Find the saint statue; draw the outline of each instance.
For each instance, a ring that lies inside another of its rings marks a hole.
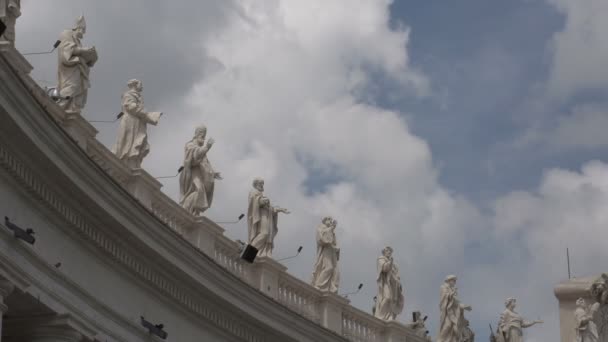
[[[597,327],[594,321],[594,317],[600,306],[599,301],[589,307],[586,304],[584,298],[579,298],[576,302],[576,308],[574,313],[576,326],[576,337],[574,342],[599,342],[599,336]]]
[[[426,315],[423,319],[420,311],[414,311],[413,314],[413,319],[412,323],[408,324],[409,327],[413,330],[414,330],[415,335],[422,338],[426,341],[430,341],[432,340],[426,327],[425,324],[427,317]]]
[[[603,273],[599,278],[592,283],[591,290],[591,294],[600,305],[604,305],[608,304],[608,274]]]
[[[403,290],[400,279],[397,266],[394,262],[392,255],[393,249],[388,246],[383,249],[382,254],[377,261],[377,270],[378,274],[377,279],[378,291],[375,314],[376,317],[386,321],[394,320],[402,311],[404,307],[404,299]]]
[[[20,0],[0,0],[0,21],[4,24],[6,28],[4,32],[0,37],[0,42],[3,41],[9,42],[10,44],[14,45],[15,41],[15,27],[17,18],[21,16],[20,5]]]
[[[526,321],[515,311],[516,303],[516,298],[508,298],[505,302],[506,308],[501,315],[498,327],[497,342],[523,342],[523,329],[533,326],[544,322],[540,320],[532,321]]]
[[[440,324],[439,333],[436,342],[461,342],[464,328],[464,310],[470,311],[472,308],[467,305],[461,304],[459,300],[456,285],[457,277],[453,275],[449,275],[445,280],[440,289]]]
[[[77,20],[74,28],[63,31],[60,38],[61,43],[58,48],[58,84],[57,89],[61,97],[57,103],[68,113],[80,114],[86,103],[87,99],[88,88],[90,88],[89,76],[90,68],[94,66],[98,57],[95,47],[88,48],[82,47],[81,40],[86,32],[86,25],[84,17],[80,16]]]
[[[192,140],[187,143],[185,147],[185,155],[183,169],[180,175],[180,192],[181,194],[180,205],[191,213],[196,216],[201,214],[211,206],[213,198],[214,188],[214,183],[216,179],[221,180],[222,178],[219,172],[215,172],[206,156],[214,143],[214,139],[210,138],[205,145],[205,140],[207,129],[204,125],[195,129],[195,134]]]
[[[263,195],[264,187],[264,180],[256,177],[253,181],[253,189],[249,192],[247,217],[248,223],[248,243],[258,250],[257,256],[266,257],[271,257],[274,244],[274,239],[278,231],[278,227],[277,222],[279,213],[289,214],[290,212],[286,209],[272,206],[269,199]]]
[[[464,342],[474,342],[475,336],[474,332],[471,330],[469,324],[470,324],[469,320],[465,319],[464,320],[464,325],[462,333],[461,341]]]
[[[144,109],[143,94],[142,96],[143,86],[141,81],[133,79],[128,82],[128,90],[122,95],[122,111],[123,115],[119,126],[119,130],[116,142],[113,148],[113,152],[118,158],[126,163],[129,168],[140,168],[144,158],[149,152],[150,147],[147,141],[147,124],[157,125],[162,112],[148,112]]]
[[[340,249],[337,246],[335,231],[338,222],[331,217],[325,217],[317,228],[316,238],[317,244],[317,251],[316,260],[312,277],[312,285],[321,291],[325,291],[333,293],[337,293],[339,285],[339,279],[338,262]]]

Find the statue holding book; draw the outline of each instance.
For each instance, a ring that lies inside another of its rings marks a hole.
[[[60,44],[58,47],[58,82],[57,89],[60,95],[58,105],[64,109],[67,113],[76,114],[80,114],[86,103],[88,91],[90,84],[89,76],[90,70],[94,65],[98,58],[95,47],[86,48],[82,46],[81,40],[86,32],[86,23],[84,17],[80,16],[77,20],[74,28],[63,31],[60,37]]]

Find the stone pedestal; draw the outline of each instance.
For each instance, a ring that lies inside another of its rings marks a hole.
[[[83,150],[87,151],[87,144],[89,140],[94,139],[98,132],[90,123],[79,114],[70,113],[66,113],[64,118],[61,124],[68,133],[77,143]]]
[[[574,312],[576,308],[576,300],[579,298],[583,298],[587,304],[591,304],[595,302],[595,298],[592,297],[591,292],[591,285],[600,276],[595,276],[593,277],[577,278],[562,282],[555,287],[554,292],[559,302],[560,328],[561,342],[571,342],[575,340],[575,329],[576,325],[575,321]]]
[[[339,334],[342,334],[342,315],[343,307],[348,305],[350,301],[343,297],[336,294],[328,293],[322,296],[319,302],[319,312],[321,320],[321,325]]]
[[[196,222],[193,228],[185,232],[186,239],[209,256],[214,256],[215,244],[218,236],[223,235],[224,229],[212,221],[205,217],[197,217]]]
[[[278,299],[279,279],[280,273],[285,272],[288,268],[273,259],[266,257],[260,257],[255,259],[255,263],[251,266],[249,274],[251,284],[259,289],[260,291],[274,299]]]
[[[142,203],[147,209],[152,209],[152,202],[153,194],[160,192],[162,185],[159,181],[154,178],[142,169],[133,169],[129,182],[127,186],[130,193]]]

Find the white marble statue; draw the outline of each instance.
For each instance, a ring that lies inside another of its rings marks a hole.
[[[591,294],[600,305],[604,305],[608,304],[608,274],[603,273],[599,278],[592,283],[591,290]]]
[[[200,215],[211,206],[213,198],[215,180],[221,180],[222,178],[219,172],[215,172],[206,156],[214,143],[214,139],[210,138],[205,145],[205,140],[207,129],[204,125],[195,129],[195,134],[192,140],[187,143],[185,147],[184,167],[180,175],[180,195],[181,193],[180,205],[194,215]]]
[[[425,315],[424,319],[420,311],[414,311],[413,314],[413,321],[406,325],[414,331],[415,335],[422,338],[426,341],[432,341],[428,331],[425,324],[427,318]]]
[[[375,314],[376,317],[386,321],[395,320],[397,316],[401,313],[404,307],[404,299],[403,290],[397,266],[392,257],[393,249],[388,246],[383,249],[382,254],[377,261],[377,270],[378,274],[377,279],[378,291]]]
[[[98,57],[95,47],[87,48],[82,46],[81,40],[86,32],[86,25],[84,17],[80,16],[77,20],[74,28],[63,31],[60,38],[61,43],[58,48],[58,83],[57,90],[59,91],[61,98],[57,103],[68,113],[73,113],[80,114],[86,103],[88,91],[90,87],[89,75],[90,69],[96,62]]]
[[[274,246],[274,239],[278,231],[278,227],[277,222],[279,213],[289,214],[290,212],[286,209],[272,206],[269,199],[263,195],[264,187],[264,180],[256,177],[253,181],[253,188],[250,192],[248,198],[248,209],[247,213],[248,225],[248,243],[259,250],[257,256],[262,257],[271,257]]]
[[[0,37],[0,42],[4,41],[14,45],[15,39],[15,27],[17,18],[21,16],[20,5],[20,0],[0,0],[0,20],[6,27],[5,31]]]
[[[598,342],[599,340],[598,330],[594,321],[594,317],[600,306],[599,301],[590,306],[586,305],[584,298],[579,298],[576,302],[576,308],[574,313],[576,325],[576,337],[574,342]]]
[[[464,330],[464,310],[469,311],[473,308],[467,305],[461,304],[458,298],[458,292],[456,286],[457,277],[453,275],[446,276],[446,278],[440,289],[440,324],[438,336],[435,342],[461,342],[461,338]]]
[[[461,342],[474,342],[475,338],[475,334],[474,333],[470,327],[470,323],[468,319],[464,319],[464,324],[462,333]]]
[[[340,249],[337,246],[335,231],[338,222],[331,217],[325,217],[317,228],[316,236],[317,246],[317,251],[316,260],[312,276],[312,285],[322,291],[337,293],[339,285],[339,277],[338,262]]]
[[[122,111],[123,115],[119,127],[117,139],[112,151],[118,158],[126,163],[129,168],[140,168],[144,158],[149,152],[150,148],[147,139],[147,124],[157,125],[162,112],[148,112],[144,109],[143,94],[142,96],[143,87],[142,82],[133,78],[128,83],[128,90],[122,95]]]
[[[530,321],[526,321],[515,311],[516,303],[516,298],[508,298],[505,302],[506,308],[501,315],[498,327],[497,342],[523,342],[523,329],[534,325],[544,323],[540,320]]]

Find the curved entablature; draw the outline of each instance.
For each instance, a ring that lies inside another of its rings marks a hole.
[[[0,60],[0,118],[3,124],[0,130],[0,162],[5,202],[11,203],[2,210],[17,224],[35,227],[37,240],[33,247],[14,241],[6,228],[1,232],[0,275],[18,288],[6,298],[26,298],[39,296],[47,311],[77,320],[91,338],[106,336],[118,341],[142,341],[146,335],[139,321],[141,315],[153,322],[161,322],[174,341],[198,340],[201,335],[221,340],[272,341],[339,341],[345,339],[363,341],[422,340],[409,328],[396,322],[384,322],[349,306],[348,300],[332,293],[323,292],[287,273],[285,267],[270,258],[259,257],[254,264],[245,264],[238,258],[239,245],[223,235],[223,229],[207,218],[194,216],[163,193],[160,184],[144,170],[128,168],[95,138],[96,130],[78,114],[66,113],[29,77],[26,63],[12,47],[5,47]],[[64,298],[55,291],[70,292],[75,299]],[[57,268],[52,264],[60,258],[62,266]],[[45,282],[31,273],[49,277]]]

